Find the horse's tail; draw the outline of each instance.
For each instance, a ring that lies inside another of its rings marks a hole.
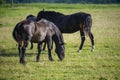
[[[17,40],[17,33],[18,35],[17,29],[19,25],[19,22],[15,27],[13,31],[12,35],[15,40],[16,42]]]
[[[21,37],[20,31],[20,27],[21,23],[18,23],[15,27],[13,31],[12,35],[16,42],[18,42]]]
[[[87,16],[84,23],[85,27],[85,31],[87,35],[91,32],[92,23],[92,19],[90,14],[89,16]]]

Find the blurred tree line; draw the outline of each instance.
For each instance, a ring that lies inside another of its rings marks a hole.
[[[120,0],[0,0],[0,4],[11,3],[12,5],[12,2],[17,3],[30,3],[35,2],[33,3],[37,2],[41,2],[54,3],[87,3],[100,4],[105,4],[118,3],[119,5],[120,1]]]

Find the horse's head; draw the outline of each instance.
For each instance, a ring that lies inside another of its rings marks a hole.
[[[62,61],[65,56],[65,48],[64,43],[60,43],[62,44],[59,44],[59,46],[56,46],[55,52],[56,52],[60,60]]]

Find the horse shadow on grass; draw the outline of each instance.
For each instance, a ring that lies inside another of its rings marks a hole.
[[[0,56],[5,57],[18,57],[19,55],[17,50],[16,52],[16,48],[11,48],[9,49],[0,49]],[[25,53],[25,56],[30,57],[38,54],[36,53]]]

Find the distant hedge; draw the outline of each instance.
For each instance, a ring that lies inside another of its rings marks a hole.
[[[100,4],[109,4],[118,3],[119,5],[120,1],[120,0],[13,0],[14,3],[28,3],[37,2],[41,2],[54,3],[87,3]],[[0,4],[5,3],[10,3],[13,1],[11,0],[0,0]]]

